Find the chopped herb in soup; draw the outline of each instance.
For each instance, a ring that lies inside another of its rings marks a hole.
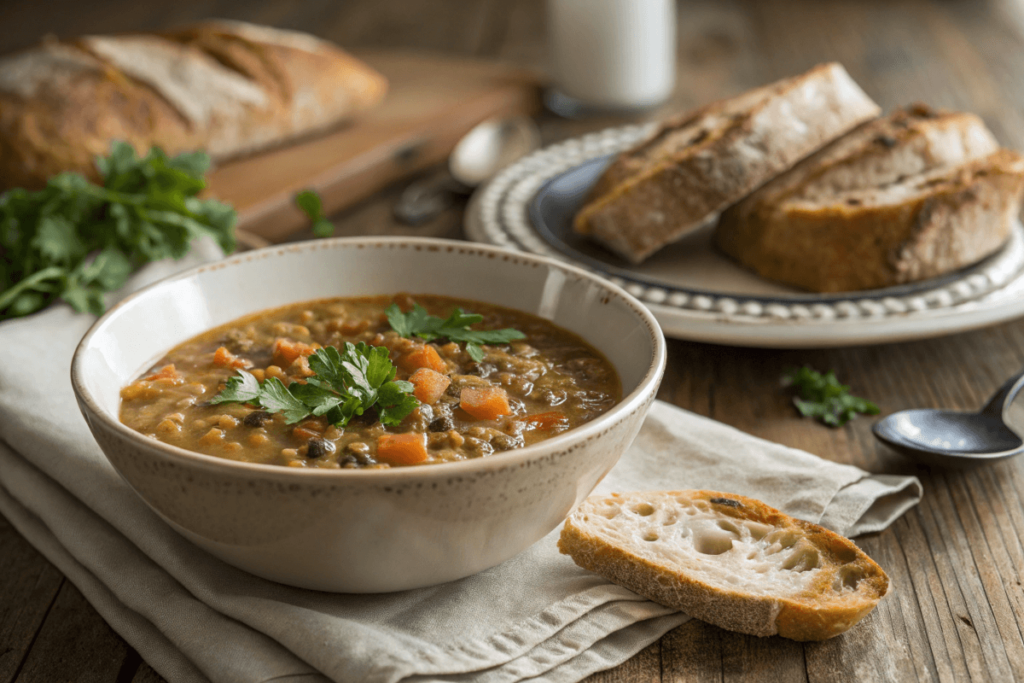
[[[122,389],[121,420],[129,427],[166,443],[215,456],[249,462],[316,468],[379,468],[466,460],[532,444],[587,422],[609,410],[621,397],[620,381],[606,358],[577,336],[535,316],[494,305],[445,297],[400,295],[312,301],[267,311],[213,329],[175,348],[142,377]]]

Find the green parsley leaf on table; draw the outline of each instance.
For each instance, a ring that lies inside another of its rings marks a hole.
[[[323,215],[321,198],[315,191],[307,190],[296,195],[295,200],[297,206],[309,217],[312,222],[312,230],[315,236],[319,238],[324,238],[332,236],[336,227]]]
[[[370,346],[362,342],[357,345],[346,343],[343,350],[330,346],[319,349],[308,357],[310,369],[316,374],[306,379],[306,383],[294,382],[286,387],[279,379],[271,378],[261,383],[250,373],[239,369],[238,375],[227,380],[225,389],[209,402],[214,405],[222,403],[252,403],[269,412],[284,414],[287,424],[294,424],[312,416],[324,416],[333,425],[343,429],[352,418],[374,409],[380,422],[387,426],[396,426],[420,404],[412,394],[413,384],[394,380],[397,371],[389,357],[387,348]]]
[[[132,271],[153,260],[184,257],[194,239],[205,236],[214,238],[226,252],[234,251],[234,208],[212,199],[199,199],[196,195],[206,187],[204,176],[211,162],[206,154],[198,152],[169,157],[157,147],[140,159],[128,143],[113,142],[109,156],[98,158],[96,164],[104,183],[99,187],[80,174],[67,172],[53,176],[43,190],[32,192],[17,188],[0,195],[0,320],[32,314],[60,298],[81,312],[103,313],[105,292],[120,288]]]
[[[403,313],[397,304],[391,304],[385,311],[392,329],[402,336],[407,338],[418,337],[427,341],[446,338],[454,342],[464,342],[469,356],[476,362],[483,361],[484,355],[481,344],[502,344],[525,338],[525,334],[517,330],[510,328],[495,330],[472,330],[469,326],[482,322],[483,316],[466,312],[457,307],[447,319],[431,315],[419,304],[415,304],[409,313]]]
[[[797,392],[793,399],[794,405],[803,416],[814,418],[831,427],[841,427],[859,414],[875,415],[879,413],[879,407],[872,402],[851,395],[849,386],[839,383],[833,371],[823,374],[806,366],[789,372],[783,378],[785,384]]]

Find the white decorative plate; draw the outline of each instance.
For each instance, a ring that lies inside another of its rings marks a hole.
[[[1024,315],[1024,226],[1016,225],[1005,248],[978,264],[941,278],[891,288],[835,295],[809,294],[763,279],[742,268],[712,248],[709,224],[636,267],[573,235],[568,226],[573,213],[611,155],[630,147],[649,133],[651,126],[628,126],[572,139],[539,151],[510,166],[474,195],[466,215],[466,232],[472,240],[566,260],[609,278],[643,301],[654,312],[668,337],[746,346],[786,348],[840,346],[927,338],[978,328]]]

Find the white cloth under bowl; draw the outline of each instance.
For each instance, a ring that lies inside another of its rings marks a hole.
[[[169,681],[455,681],[510,682],[533,678],[546,681],[574,681],[623,661],[689,618],[576,567],[556,550],[557,530],[499,567],[450,584],[390,595],[333,595],[278,585],[234,569],[187,542],[152,513],[108,464],[78,411],[69,380],[71,353],[94,319],[58,305],[40,314],[0,325],[0,510],[31,543],[72,580],[103,617]],[[921,484],[913,477],[874,475],[753,437],[713,421],[656,401],[638,438],[598,490],[706,488],[744,494],[849,536],[881,530],[921,499]],[[151,264],[133,279],[126,292],[180,269],[220,257],[215,247],[200,244],[184,262]]]

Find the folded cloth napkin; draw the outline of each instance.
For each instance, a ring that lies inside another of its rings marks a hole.
[[[494,683],[524,680],[573,681],[622,662],[688,618],[580,569],[556,550],[557,530],[506,563],[469,578],[436,587],[386,595],[335,595],[287,587],[246,574],[222,563],[184,540],[152,513],[111,468],[92,438],[74,400],[69,378],[71,354],[93,319],[59,305],[35,316],[0,324],[0,510],[31,543],[68,576],[110,624],[169,681],[480,681]],[[747,495],[848,536],[883,529],[921,498],[921,487],[916,478],[876,475],[752,437],[713,421],[656,401],[636,442],[600,486],[600,490],[710,488]],[[220,256],[210,244],[199,244],[185,262],[152,264],[133,279],[126,291],[176,270]]]

